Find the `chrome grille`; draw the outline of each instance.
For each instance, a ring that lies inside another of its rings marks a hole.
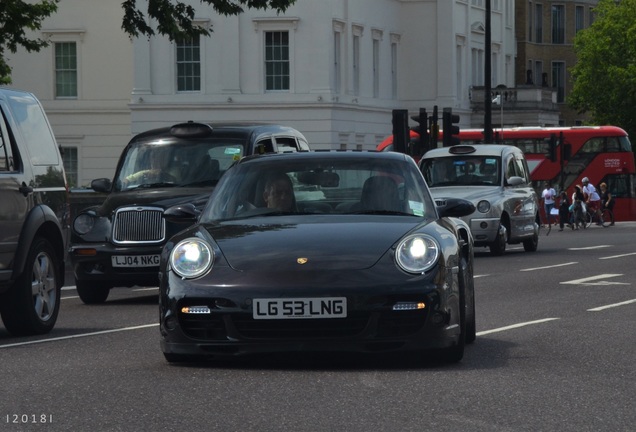
[[[114,217],[113,228],[113,242],[119,244],[148,244],[161,243],[165,238],[165,223],[162,216],[163,209],[155,207],[125,207],[117,210]]]

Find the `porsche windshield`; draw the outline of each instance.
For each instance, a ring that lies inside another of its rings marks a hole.
[[[259,160],[237,165],[230,170],[218,185],[202,217],[202,221],[208,221],[249,218],[268,215],[307,214],[364,214],[435,218],[436,214],[433,202],[423,179],[415,165],[394,159],[325,157],[302,157]]]

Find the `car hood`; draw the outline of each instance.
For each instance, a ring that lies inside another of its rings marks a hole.
[[[453,186],[449,187],[438,187],[430,188],[430,192],[434,199],[447,198],[453,197],[454,198],[460,198],[468,200],[472,202],[476,205],[479,201],[486,199],[492,199],[492,197],[500,196],[502,193],[501,187],[497,186]]]
[[[142,189],[124,192],[116,192],[109,194],[101,206],[96,211],[101,216],[108,216],[115,210],[120,207],[137,206],[150,206],[159,207],[165,209],[172,206],[184,203],[192,203],[198,208],[203,208],[210,196],[213,189],[191,188],[162,188],[160,189]]]
[[[253,269],[282,271],[299,269],[300,261],[307,260],[302,269],[356,270],[372,267],[399,239],[423,222],[418,218],[417,222],[407,217],[380,217],[384,222],[376,222],[348,216],[337,222],[321,222],[297,223],[291,218],[281,218],[281,224],[250,224],[233,222],[206,226],[207,230],[214,239],[231,267],[241,271]]]

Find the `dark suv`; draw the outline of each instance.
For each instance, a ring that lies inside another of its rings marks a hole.
[[[134,137],[122,152],[113,181],[104,178],[93,180],[91,186],[95,191],[108,193],[102,205],[84,209],[74,219],[72,226],[70,256],[73,266],[77,291],[82,301],[87,304],[101,303],[106,300],[112,287],[135,286],[158,286],[159,256],[164,245],[171,236],[188,226],[166,221],[162,216],[166,208],[183,203],[193,203],[197,209],[202,209],[221,175],[236,161],[248,154],[310,150],[307,141],[300,132],[287,126],[262,124],[213,124],[189,122],[145,132]]]
[[[6,329],[13,335],[27,335],[48,333],[54,326],[59,312],[61,287],[64,281],[66,248],[68,233],[68,190],[60,152],[43,108],[34,95],[0,86],[0,312]]]

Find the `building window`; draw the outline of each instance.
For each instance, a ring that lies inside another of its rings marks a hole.
[[[562,5],[552,5],[552,44],[561,44],[565,43],[565,7]]]
[[[266,90],[271,91],[290,90],[290,73],[289,40],[289,31],[269,31],[265,33],[265,74]]]
[[[536,43],[543,43],[543,4],[535,4],[534,17],[535,26],[534,33]]]
[[[354,34],[353,38],[353,42],[352,53],[353,57],[352,61],[353,73],[353,94],[358,96],[360,87],[360,36]]]
[[[74,42],[56,42],[54,47],[55,51],[55,98],[77,98],[78,94],[77,71],[78,66],[77,59],[77,44]]]
[[[334,34],[334,76],[333,89],[334,93],[339,94],[341,91],[341,51],[342,53],[341,44],[342,38],[341,40],[342,33],[337,30]]]
[[[372,61],[373,71],[373,97],[377,98],[379,97],[380,79],[380,40],[374,38],[373,43],[373,57]]]
[[[528,42],[532,42],[533,40],[533,33],[534,29],[533,16],[534,18],[533,12],[534,10],[532,1],[529,1],[528,4]]]
[[[193,38],[185,38],[176,41],[177,84],[177,92],[201,91],[201,68],[200,45],[200,38],[197,36]]]
[[[472,86],[484,86],[485,84],[483,75],[484,67],[484,50],[478,49],[471,49],[472,65]]]
[[[561,61],[553,61],[552,64],[552,86],[557,93],[557,103],[561,103],[565,102],[565,62]]]
[[[535,61],[534,64],[534,83],[536,83],[536,85],[543,84],[543,62],[541,61]]]
[[[69,187],[78,187],[78,151],[77,147],[62,147],[62,154],[63,164],[65,171],[67,181]]]
[[[576,6],[575,9],[575,34],[584,29],[584,7],[582,6]]]
[[[398,87],[397,85],[398,81],[397,77],[398,71],[398,56],[397,43],[393,42],[391,45],[391,80],[392,98],[397,100]]]

